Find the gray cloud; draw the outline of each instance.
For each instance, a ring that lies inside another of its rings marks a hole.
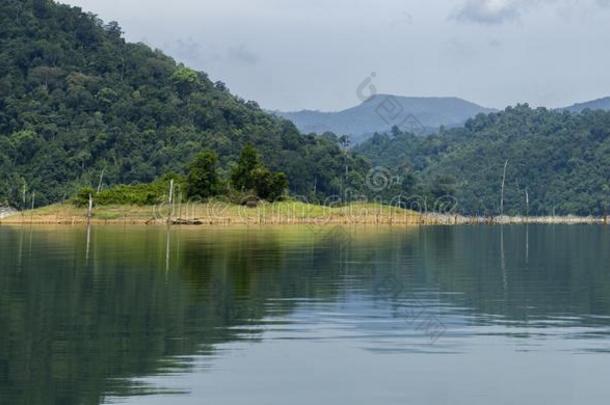
[[[230,47],[227,52],[228,58],[232,61],[240,63],[247,65],[254,65],[258,63],[259,59],[258,55],[253,52],[247,48],[244,44],[234,47]]]
[[[216,2],[195,0],[61,0],[97,14],[106,21],[115,20],[120,22],[129,41],[141,40],[164,51],[186,65],[205,72],[214,80],[221,80],[243,98],[257,100],[264,108],[286,110],[312,109],[335,110],[347,108],[358,102],[354,90],[370,72],[378,72],[374,84],[379,92],[411,96],[434,96],[455,95],[486,105],[501,108],[508,104],[526,101],[533,105],[561,106],[584,100],[607,96],[610,88],[610,55],[607,51],[607,39],[610,35],[610,0],[383,0],[310,0],[225,0]]]
[[[446,43],[444,47],[445,51],[449,55],[456,58],[461,59],[470,59],[474,58],[477,54],[478,50],[476,46],[469,42],[464,41],[457,38],[450,38]]]
[[[517,21],[527,12],[539,6],[548,5],[554,5],[558,14],[565,18],[570,16],[577,11],[581,12],[587,10],[591,11],[597,7],[606,8],[610,8],[610,0],[581,0],[577,1],[573,0],[467,0],[460,7],[451,14],[450,18],[461,22],[493,25],[497,25]]]
[[[413,15],[405,11],[402,11],[398,16],[394,18],[390,21],[390,25],[394,27],[404,25],[409,26],[413,24],[414,20]]]
[[[165,42],[161,47],[178,61],[197,68],[206,69],[212,66],[226,65],[229,64],[233,66],[251,66],[256,65],[259,61],[258,55],[253,52],[244,44],[234,45],[229,45],[222,49],[217,46],[211,46],[201,41],[197,41],[190,37],[185,38],[179,38],[173,41]]]
[[[519,1],[509,0],[468,0],[465,4],[458,9],[452,16],[456,20],[464,22],[472,22],[484,24],[501,24],[519,19],[521,12],[521,7],[525,4]]]
[[[503,45],[502,41],[501,41],[497,39],[493,39],[489,41],[489,46],[493,48],[501,48]]]
[[[180,38],[171,43],[165,44],[164,48],[172,51],[173,56],[181,60],[196,60],[201,58],[202,53],[201,44],[195,41],[191,38],[184,39]]]

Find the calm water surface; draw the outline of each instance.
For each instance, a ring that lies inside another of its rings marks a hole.
[[[610,388],[610,229],[599,226],[528,226],[493,227],[479,226],[422,228],[185,228],[123,227],[0,227],[0,404],[340,404],[609,404]]]

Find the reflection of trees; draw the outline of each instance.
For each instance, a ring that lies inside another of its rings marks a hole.
[[[196,353],[199,348],[214,343],[205,338],[204,330],[210,327],[208,322],[203,323],[198,337],[187,313],[193,309],[189,299],[189,291],[175,281],[176,276],[158,271],[160,265],[146,248],[127,249],[125,237],[117,239],[93,230],[91,252],[93,263],[85,266],[86,240],[83,230],[56,233],[33,231],[33,243],[19,255],[14,254],[13,247],[19,245],[21,232],[2,232],[1,250],[2,264],[0,278],[0,394],[16,404],[59,403],[63,404],[98,403],[103,392],[126,393],[129,386],[116,382],[107,382],[106,377],[122,378],[148,374],[166,368],[181,367],[180,362],[168,360],[175,355]],[[134,247],[154,243],[152,235],[142,234],[129,241]],[[114,250],[122,253],[114,258],[110,253]],[[18,273],[16,265],[20,260],[22,266]]]
[[[197,232],[151,228],[101,228],[92,228],[88,236],[86,229],[4,228],[0,233],[0,390],[0,399],[16,404],[58,403],[65,404],[97,404],[106,395],[126,395],[144,390],[127,382],[131,378],[182,369],[190,364],[182,357],[211,352],[217,343],[257,337],[257,325],[269,313],[265,303],[272,298],[303,297],[333,299],[340,287],[340,272],[333,271],[335,262],[332,258],[339,247],[309,230],[296,231],[224,230],[217,232]],[[274,315],[285,314],[292,310],[296,303],[288,299],[273,304]]]
[[[190,367],[184,356],[211,353],[218,343],[258,337],[265,317],[289,314],[297,304],[291,298],[304,299],[339,300],[345,293],[356,291],[369,299],[391,299],[376,287],[389,273],[401,292],[424,289],[463,293],[446,298],[453,304],[472,308],[476,313],[499,314],[516,321],[562,314],[591,314],[610,315],[610,287],[608,233],[604,228],[529,226],[529,245],[524,244],[525,228],[507,226],[501,235],[498,227],[443,227],[406,229],[350,230],[331,238],[322,230],[285,228],[202,230],[143,228],[92,228],[88,241],[85,228],[0,229],[0,402],[19,404],[53,403],[70,404],[97,404],[104,395],[125,395],[142,388],[130,385],[127,379]],[[504,249],[506,274],[503,280],[501,253]],[[169,235],[170,251],[165,255]]]
[[[450,227],[448,235],[431,228],[427,230],[432,239],[427,241],[430,246],[446,245],[446,237],[454,240],[442,261],[436,253],[423,255],[415,267],[438,285],[442,291],[463,293],[462,298],[454,297],[462,305],[473,308],[477,313],[499,314],[516,321],[555,316],[581,314],[610,315],[610,303],[606,298],[610,292],[610,274],[607,270],[610,263],[610,253],[607,248],[610,242],[610,236],[605,228],[589,226],[527,226],[488,227]],[[420,237],[415,243],[419,246],[424,241]]]

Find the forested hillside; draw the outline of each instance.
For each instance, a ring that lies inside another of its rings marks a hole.
[[[314,189],[319,195],[338,193],[346,158],[353,171],[366,172],[365,162],[344,155],[335,136],[302,136],[293,124],[263,112],[255,102],[247,102],[230,94],[223,83],[211,81],[205,74],[184,67],[162,53],[142,44],[125,43],[118,23],[104,23],[94,15],[47,0],[1,0],[0,5],[0,205],[7,201],[20,207],[24,185],[28,196],[36,192],[36,206],[64,199],[83,186],[96,186],[103,170],[105,185],[151,181],[168,171],[181,172],[199,150],[208,149],[217,151],[224,171],[229,170],[244,145],[250,143],[258,150],[269,167],[287,174],[291,190],[297,194],[311,195]]]
[[[376,164],[395,169],[407,167],[425,182],[443,178],[457,198],[460,211],[471,214],[494,215],[500,213],[501,187],[504,165],[508,160],[505,188],[505,213],[525,215],[529,209],[530,214],[553,214],[604,215],[610,207],[610,112],[585,110],[582,114],[534,109],[524,104],[496,113],[480,115],[466,123],[465,127],[442,131],[437,135],[422,138],[395,130],[393,134],[377,135],[357,149]]]
[[[183,174],[198,152],[210,149],[218,154],[222,177],[228,178],[245,144],[253,144],[270,170],[285,172],[292,193],[311,197],[338,194],[347,189],[358,192],[376,192],[376,187],[364,186],[370,165],[382,165],[392,169],[401,183],[376,193],[389,200],[396,194],[420,194],[431,200],[454,193],[462,213],[491,215],[500,213],[500,192],[504,164],[508,160],[505,193],[505,214],[534,214],[606,214],[610,193],[610,112],[586,110],[580,113],[534,109],[524,105],[470,119],[463,128],[443,129],[435,136],[417,136],[395,129],[388,135],[377,135],[355,149],[356,154],[345,153],[334,134],[302,135],[290,122],[262,111],[256,103],[244,101],[230,93],[223,83],[210,80],[206,74],[189,69],[146,45],[125,43],[118,23],[106,23],[80,9],[45,0],[3,0],[0,4],[0,205],[7,202],[21,208],[25,189],[29,206],[34,192],[37,206],[65,199],[84,187],[96,187],[102,174],[104,187],[152,181],[169,172]],[[360,152],[369,160],[357,157]]]

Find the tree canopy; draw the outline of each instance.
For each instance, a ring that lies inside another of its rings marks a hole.
[[[445,130],[436,135],[421,137],[398,131],[394,135],[378,134],[356,149],[375,164],[394,169],[407,167],[425,183],[450,183],[463,213],[495,216],[500,213],[501,189],[504,165],[508,161],[504,200],[505,214],[521,215],[530,214],[543,215],[605,215],[610,205],[610,112],[587,110],[580,114],[547,110],[543,108],[532,109],[527,105],[517,105],[502,112],[479,116],[468,121],[464,127]]]
[[[263,111],[255,102],[243,100],[231,94],[223,83],[210,80],[208,76],[179,64],[161,52],[140,43],[126,43],[118,22],[104,23],[97,17],[78,8],[43,0],[5,0],[0,3],[0,199],[21,207],[24,183],[28,195],[36,191],[37,206],[64,200],[83,187],[96,187],[103,170],[103,188],[121,184],[150,183],[169,171],[184,175],[189,164],[201,150],[214,150],[218,155],[219,165],[227,168],[235,165],[244,145],[251,144],[260,152],[262,162],[273,172],[285,172],[292,193],[315,198],[340,193],[344,155],[335,136],[302,135],[293,124]],[[349,155],[350,167],[366,174],[367,162]]]
[[[199,153],[193,162],[189,164],[187,177],[186,180],[188,198],[200,198],[205,199],[216,195],[221,192],[221,185],[217,170],[218,158],[217,153],[207,150]]]

